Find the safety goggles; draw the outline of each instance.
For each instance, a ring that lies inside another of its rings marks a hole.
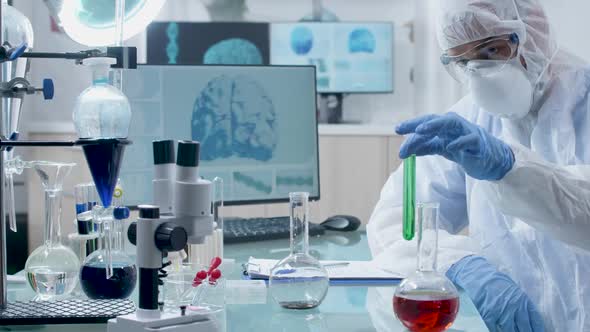
[[[483,42],[458,55],[450,55],[446,52],[441,57],[441,61],[451,76],[461,83],[465,83],[470,74],[482,67],[481,63],[489,63],[491,66],[484,66],[488,73],[502,70],[507,63],[512,59],[516,58],[518,54],[519,39],[517,34],[514,33],[509,35],[494,37]]]

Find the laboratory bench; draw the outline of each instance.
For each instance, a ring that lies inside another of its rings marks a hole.
[[[217,316],[225,322],[226,331],[295,331],[299,332],[310,331],[401,331],[406,331],[394,316],[392,306],[394,286],[383,287],[349,286],[331,286],[323,303],[318,308],[309,310],[289,310],[279,307],[273,300],[265,287],[260,287],[249,289],[246,281],[239,281],[244,278],[242,264],[246,262],[250,256],[265,258],[281,259],[289,254],[289,239],[226,245],[224,255],[227,260],[234,260],[234,264],[230,264],[222,270],[227,279],[226,304],[225,312]],[[310,238],[310,253],[321,259],[340,260],[369,260],[371,257],[365,232],[361,231],[347,233],[335,232],[327,232],[324,236]],[[488,331],[484,323],[470,299],[462,292],[459,314],[455,323],[449,331],[467,331],[471,332]],[[43,326],[0,327],[0,331],[106,331],[106,325],[54,325]],[[33,294],[27,284],[9,284],[9,301],[32,299]]]

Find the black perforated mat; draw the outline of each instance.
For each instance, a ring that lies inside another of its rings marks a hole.
[[[9,303],[6,309],[0,309],[0,326],[5,325],[26,325],[49,324],[90,324],[105,323],[110,319],[122,315],[129,314],[135,311],[135,304],[130,300],[65,300],[61,301],[14,302]]]

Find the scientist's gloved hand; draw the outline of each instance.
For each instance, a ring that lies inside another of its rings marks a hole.
[[[444,115],[428,115],[401,123],[396,129],[396,133],[401,135],[412,134],[401,147],[399,157],[404,159],[414,154],[418,156],[431,155],[440,155],[462,166],[466,173],[473,178],[481,180],[500,180],[512,169],[514,162],[513,152],[508,145],[488,133],[483,128],[471,123],[456,113],[448,113]]]
[[[464,289],[474,303],[490,331],[515,332],[544,332],[544,326],[542,318],[535,306],[528,297],[510,277],[499,271],[483,257],[475,256],[468,256],[453,265],[446,274],[449,279],[458,286]]]

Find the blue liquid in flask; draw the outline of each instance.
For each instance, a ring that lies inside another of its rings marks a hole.
[[[87,296],[92,299],[124,299],[129,297],[132,293],[136,285],[137,275],[137,271],[135,265],[120,265],[114,262],[113,269],[113,276],[109,279],[106,278],[106,265],[102,263],[83,265],[80,274],[80,281],[82,289]]]

